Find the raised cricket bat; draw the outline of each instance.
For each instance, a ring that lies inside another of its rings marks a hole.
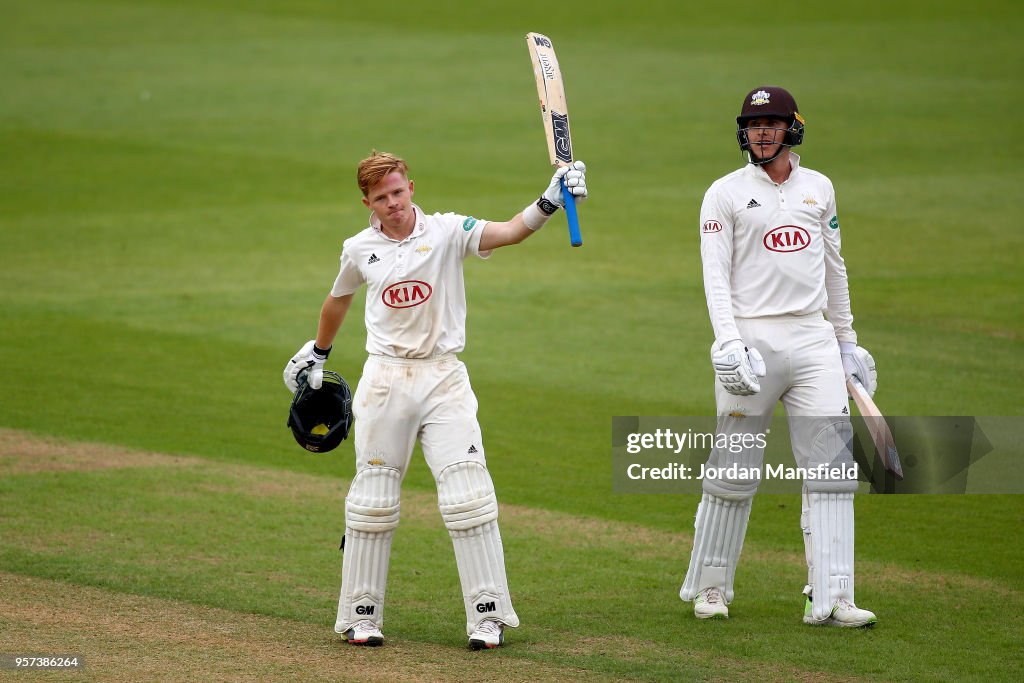
[[[884,467],[895,475],[897,479],[903,480],[904,476],[901,464],[892,434],[882,414],[862,384],[855,377],[849,377],[847,381],[847,388],[867,426],[875,446],[881,458]]]
[[[533,65],[551,165],[566,166],[573,161],[571,137],[563,81],[559,65],[550,39],[541,34],[530,32],[526,37]],[[563,182],[561,187],[572,247],[578,247],[583,245],[574,197]]]

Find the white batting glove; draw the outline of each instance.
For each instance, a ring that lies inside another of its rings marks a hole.
[[[315,340],[310,340],[291,358],[284,368],[283,377],[286,387],[294,394],[298,389],[298,379],[301,372],[308,370],[307,381],[310,387],[317,391],[322,385],[324,364],[330,352],[330,347],[326,350],[318,349],[315,344]]]
[[[741,340],[730,340],[720,347],[717,340],[711,349],[712,363],[718,380],[729,393],[735,395],[752,395],[760,392],[760,385],[756,377],[766,377],[766,366],[760,353],[754,348],[747,348]]]
[[[877,388],[877,374],[875,361],[867,350],[851,342],[839,342],[843,367],[847,377],[855,377],[870,395],[873,396]]]
[[[564,204],[560,182],[564,178],[566,186],[577,201],[584,201],[588,196],[586,184],[586,165],[581,161],[577,160],[566,166],[559,167],[554,174],[548,187],[543,193],[542,198],[557,208],[564,208]]]

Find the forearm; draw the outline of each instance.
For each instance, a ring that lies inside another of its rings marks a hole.
[[[479,251],[487,251],[506,246],[520,243],[536,231],[527,227],[523,212],[520,212],[508,221],[502,222],[489,222],[485,227],[480,243]]]
[[[353,294],[340,297],[327,296],[322,306],[316,338],[316,346],[322,349],[327,349],[331,347],[350,306]]]
[[[835,328],[838,341],[856,344],[857,336],[853,329],[853,319],[847,274],[844,261],[837,250],[826,250],[825,286],[827,297],[827,311],[829,320]]]
[[[704,240],[701,246],[702,266],[706,301],[715,339],[722,342],[741,338],[736,324],[732,306],[731,263],[731,251],[723,246]]]
[[[508,221],[487,224],[481,237],[479,251],[484,252],[505,246],[520,243],[543,226],[557,210],[563,206],[563,185],[579,202],[587,198],[587,192],[585,174],[586,168],[582,161],[578,160],[567,166],[562,166],[555,172],[548,187],[538,200],[530,204],[521,212]]]

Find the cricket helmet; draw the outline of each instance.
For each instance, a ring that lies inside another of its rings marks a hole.
[[[776,118],[786,121],[789,125],[785,132],[782,144],[785,147],[793,147],[801,144],[804,136],[804,118],[800,115],[795,99],[786,89],[776,86],[762,86],[750,91],[743,102],[740,114],[737,118],[737,138],[741,151],[750,153],[750,145],[747,132],[749,120],[763,117]],[[773,158],[753,163],[763,164],[775,158],[777,153]]]
[[[309,386],[307,372],[300,373],[297,381],[298,387],[291,404],[287,425],[291,430],[297,443],[310,452],[321,453],[333,450],[348,436],[353,422],[352,407],[352,394],[346,381],[337,373],[330,371],[324,371],[321,389],[314,389]]]

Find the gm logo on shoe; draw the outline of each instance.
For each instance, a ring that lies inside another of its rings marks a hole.
[[[777,227],[766,233],[763,239],[764,246],[769,250],[782,253],[799,251],[807,247],[810,241],[810,236],[807,230],[801,227],[793,225],[786,225]]]
[[[432,293],[432,286],[425,282],[416,280],[397,282],[389,286],[382,292],[382,300],[384,304],[392,308],[410,308],[421,304],[428,300]]]
[[[476,611],[479,613],[493,612],[496,611],[496,604],[493,600],[489,602],[485,602],[477,603],[475,607]]]

